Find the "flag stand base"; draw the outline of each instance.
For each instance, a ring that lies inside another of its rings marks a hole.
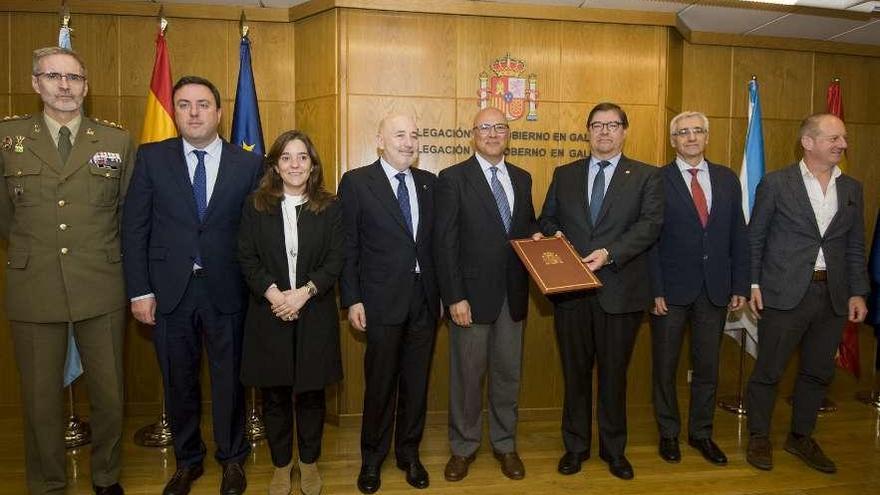
[[[247,437],[251,444],[266,437],[265,427],[261,417],[261,413],[257,406],[256,387],[251,387],[251,408],[248,416],[246,420],[246,427],[245,429]]]
[[[134,441],[136,445],[147,447],[163,447],[171,444],[173,440],[171,429],[163,405],[163,410],[158,421],[155,423],[144,426],[137,431],[134,436]]]
[[[740,416],[747,416],[747,409],[744,404],[741,396],[737,395],[730,395],[728,396],[723,396],[718,399],[717,404],[719,408],[727,412]]]
[[[829,414],[837,411],[838,407],[836,403],[832,400],[826,397],[823,400],[818,410],[818,414]],[[789,396],[786,401],[789,405],[793,405],[793,396]]]
[[[857,400],[867,405],[871,406],[880,411],[880,392],[875,391],[871,390],[865,390],[857,392],[856,397]]]
[[[91,439],[91,429],[88,422],[80,419],[77,415],[71,414],[68,418],[64,434],[64,439],[66,448],[70,449],[90,443]]]

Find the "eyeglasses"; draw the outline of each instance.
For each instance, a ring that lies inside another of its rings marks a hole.
[[[672,132],[672,136],[678,136],[683,137],[692,134],[696,136],[707,134],[707,130],[701,127],[694,127],[690,128],[683,128],[676,131]]]
[[[493,128],[497,134],[502,135],[507,134],[510,128],[508,124],[502,123],[491,124],[489,123],[484,123],[472,128],[475,130],[481,135],[484,136],[488,135]]]
[[[602,132],[603,128],[608,130],[609,132],[613,132],[620,128],[623,124],[623,122],[617,121],[613,121],[609,122],[594,122],[588,125],[588,128],[594,132]]]
[[[86,80],[86,76],[78,74],[72,73],[46,72],[34,73],[34,77],[41,77],[50,82],[56,83],[60,83],[62,79],[66,79],[69,84],[83,84]]]

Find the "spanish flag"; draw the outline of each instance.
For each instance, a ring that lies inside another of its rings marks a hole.
[[[847,321],[844,326],[841,343],[839,345],[835,360],[838,367],[851,373],[856,377],[860,377],[859,337],[858,332],[860,324]],[[827,89],[826,98],[826,112],[832,114],[844,121],[843,104],[839,80],[836,79],[832,81]],[[845,153],[838,167],[845,173],[848,165]]]
[[[172,82],[170,65],[165,37],[165,30],[166,22],[164,18],[156,36],[156,54],[147,101],[146,110],[140,144],[159,141],[178,136],[173,118],[172,93]]]

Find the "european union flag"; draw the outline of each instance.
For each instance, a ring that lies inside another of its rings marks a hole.
[[[256,93],[251,64],[250,42],[247,36],[242,36],[240,46],[240,68],[232,123],[231,142],[249,151],[264,155],[265,150]]]

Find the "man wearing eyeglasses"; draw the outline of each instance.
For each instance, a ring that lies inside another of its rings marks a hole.
[[[539,219],[544,235],[564,234],[583,257],[582,261],[596,274],[603,284],[600,289],[554,296],[554,322],[565,382],[562,434],[566,452],[559,461],[558,472],[567,475],[579,472],[582,462],[590,456],[592,411],[592,370],[594,361],[598,363],[598,393],[599,457],[608,463],[610,473],[622,479],[633,479],[633,467],[624,455],[627,437],[626,410],[627,370],[638,329],[645,311],[651,303],[650,286],[645,282],[648,276],[648,249],[657,239],[663,220],[663,192],[657,168],[631,159],[622,154],[628,126],[627,115],[620,106],[608,102],[596,105],[589,113],[587,122],[591,143],[591,156],[556,168]]]
[[[691,327],[690,360],[692,364],[691,391],[688,419],[688,443],[712,464],[725,465],[728,459],[711,438],[719,362],[719,353],[726,313],[744,307],[748,293],[748,239],[743,215],[741,189],[736,175],[727,167],[710,163],[703,156],[708,141],[709,121],[703,113],[688,111],[675,116],[670,123],[670,141],[677,157],[661,170],[665,194],[664,221],[659,240],[649,254],[654,303],[651,314],[653,361],[653,403],[660,436],[658,455],[667,462],[678,463],[682,459],[679,446],[680,420],[676,389],[676,375],[686,323]]]
[[[531,177],[528,172],[505,161],[510,129],[503,113],[495,108],[485,108],[476,115],[472,131],[476,153],[469,159],[441,171],[437,182],[434,250],[442,300],[450,309],[450,366],[449,435],[451,455],[443,474],[449,482],[464,479],[482,440],[482,380],[487,373],[490,443],[504,475],[512,479],[522,479],[526,472],[515,448],[522,355],[523,323],[527,313],[529,288],[527,273],[508,240],[530,236],[538,232],[531,196]]]
[[[71,324],[84,368],[89,394],[92,431],[91,480],[97,494],[123,494],[119,481],[123,406],[123,336],[125,321],[125,301],[118,225],[125,192],[133,168],[130,135],[114,124],[82,116],[83,101],[88,92],[85,66],[79,56],[69,49],[50,47],[33,52],[32,88],[42,98],[43,111],[38,115],[0,121],[0,167],[3,171],[0,206],[0,231],[8,242],[6,308],[13,339],[23,398],[26,475],[29,492],[36,494],[63,492],[66,484],[64,429],[63,373],[68,344],[68,328]]]

